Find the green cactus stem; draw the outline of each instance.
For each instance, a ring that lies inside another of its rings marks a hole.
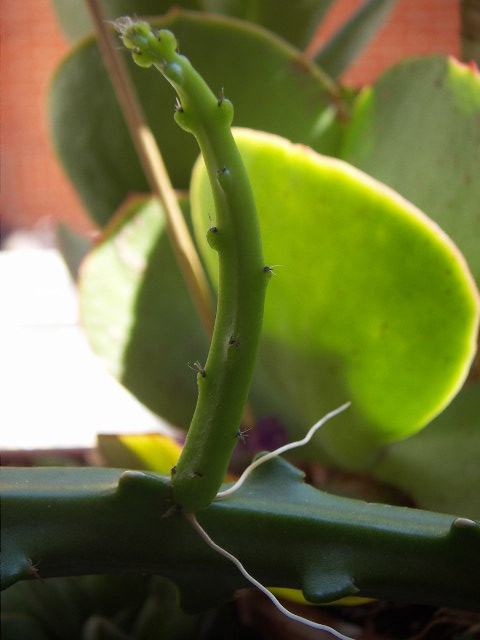
[[[375,504],[330,495],[303,483],[301,472],[277,457],[258,468],[232,496],[213,503],[196,517],[216,542],[238,557],[263,585],[300,589],[310,602],[326,602],[351,594],[480,611],[480,523],[471,519],[413,509]],[[190,611],[209,608],[234,595],[235,590],[249,585],[234,566],[209,548],[180,513],[162,517],[171,508],[170,478],[152,473],[95,468],[3,468],[1,473],[2,529],[1,568],[2,589],[20,580],[72,575],[146,572],[170,577],[178,584],[183,608]]]
[[[263,260],[259,225],[254,201],[247,175],[230,130],[233,116],[233,106],[222,94],[217,98],[184,56],[178,53],[175,37],[167,30],[154,31],[148,23],[124,18],[116,22],[124,44],[132,53],[134,61],[142,67],[155,66],[173,86],[178,94],[175,117],[176,123],[196,137],[205,161],[214,198],[216,217],[207,232],[210,244],[219,254],[219,287],[216,320],[210,349],[206,363],[197,367],[198,400],[183,452],[172,476],[173,501],[186,512],[195,512],[207,506],[215,496],[222,482],[235,446],[244,408],[250,387],[260,339],[266,286],[271,273]]]

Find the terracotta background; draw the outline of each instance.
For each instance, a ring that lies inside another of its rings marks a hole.
[[[73,190],[62,171],[49,144],[45,108],[49,80],[57,64],[70,47],[57,25],[48,0],[2,0],[1,7],[2,31],[1,54],[0,105],[1,181],[0,185],[2,226],[3,233],[20,228],[29,228],[61,218],[78,231],[90,231],[92,226]],[[359,85],[372,81],[384,69],[403,56],[438,52],[459,56],[459,0],[398,0],[387,22],[354,65],[348,71],[342,79]],[[317,36],[321,43],[363,0],[337,0]]]

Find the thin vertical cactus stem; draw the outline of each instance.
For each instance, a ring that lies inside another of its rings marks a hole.
[[[219,257],[219,290],[215,325],[207,361],[197,375],[199,394],[197,404],[183,451],[172,478],[172,499],[188,514],[207,506],[214,498],[222,482],[233,451],[252,379],[261,332],[266,286],[272,270],[264,264],[258,218],[247,174],[230,130],[234,109],[223,93],[216,97],[202,78],[193,68],[187,58],[177,52],[177,43],[173,34],[166,30],[154,31],[148,23],[125,18],[115,21],[124,45],[131,50],[134,61],[142,67],[155,66],[175,89],[178,95],[175,118],[178,124],[196,137],[204,159],[215,201],[216,219],[207,232],[208,241]]]

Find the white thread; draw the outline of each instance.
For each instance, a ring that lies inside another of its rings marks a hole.
[[[232,494],[240,488],[250,474],[260,465],[290,450],[307,444],[319,428],[325,424],[329,419],[337,415],[347,409],[352,403],[348,402],[328,413],[314,425],[310,429],[305,437],[301,440],[289,443],[270,452],[252,462],[244,471],[236,482],[229,488],[216,494],[215,500],[222,499]]]
[[[272,593],[257,580],[249,574],[240,561],[233,555],[213,541],[201,526],[193,513],[183,513],[203,540],[215,551],[233,563],[247,580],[265,594],[272,602],[278,610],[288,618],[306,625],[314,629],[324,631],[332,635],[340,640],[355,640],[351,637],[345,635],[326,625],[309,620],[293,613],[284,607]]]
[[[232,562],[246,579],[268,597],[279,611],[288,618],[317,630],[326,632],[341,640],[355,640],[339,632],[329,626],[309,620],[286,609],[270,591],[246,571],[240,560],[212,540],[198,522],[194,514],[184,513],[185,516],[203,540],[215,551]],[[254,461],[247,467],[233,486],[224,491],[217,493],[215,500],[224,498],[232,494],[240,488],[250,474],[260,465],[290,450],[307,444],[319,428],[331,418],[339,414],[349,407],[352,403],[348,402],[328,413],[311,428],[303,439],[284,445]]]

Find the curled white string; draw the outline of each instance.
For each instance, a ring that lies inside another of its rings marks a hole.
[[[184,513],[185,516],[203,540],[215,551],[233,563],[244,577],[268,597],[280,612],[290,619],[308,626],[314,629],[324,631],[341,640],[355,640],[326,625],[309,620],[291,612],[282,605],[279,601],[268,589],[252,576],[247,571],[239,560],[233,555],[213,541],[199,523],[194,514],[190,514]]]
[[[328,420],[347,409],[352,403],[348,402],[335,409],[328,413],[312,426],[304,438],[298,441],[292,442],[276,449],[253,461],[243,472],[239,478],[232,486],[225,490],[217,493],[215,500],[220,500],[232,494],[238,490],[252,472],[260,465],[290,450],[307,444],[319,428],[323,426]]]
[[[274,595],[245,569],[240,560],[213,541],[199,523],[194,514],[184,513],[185,516],[203,540],[215,551],[232,562],[246,579],[268,597],[279,611],[288,618],[314,629],[326,632],[340,640],[354,640],[349,636],[345,635],[327,625],[315,622],[293,613],[284,607]],[[290,450],[307,444],[319,428],[325,424],[328,420],[347,409],[352,403],[348,402],[328,413],[311,428],[303,439],[284,445],[254,461],[248,466],[237,481],[228,489],[217,494],[215,500],[224,498],[232,494],[240,488],[250,474],[260,465]]]

